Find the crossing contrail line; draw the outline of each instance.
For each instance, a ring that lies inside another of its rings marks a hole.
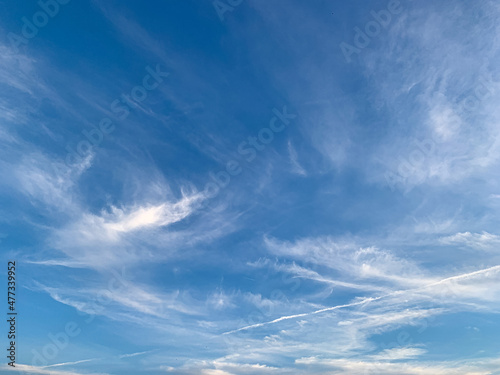
[[[258,323],[222,333],[222,335],[226,335],[242,331],[277,323],[283,321],[298,318],[314,315],[329,311],[332,311],[344,308],[356,306],[375,301],[392,296],[396,295],[420,290],[445,283],[449,281],[454,281],[476,276],[493,271],[500,271],[500,264],[489,268],[480,270],[465,274],[458,275],[450,277],[416,288],[396,291],[377,297],[369,297],[357,302],[349,303],[321,309],[311,312],[285,316],[266,322]]]

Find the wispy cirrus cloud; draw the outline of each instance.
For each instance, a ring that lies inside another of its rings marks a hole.
[[[369,373],[381,373],[395,375],[460,375],[464,374],[479,375],[486,375],[491,374],[491,371],[482,369],[484,363],[468,364],[454,362],[434,363],[397,363],[350,359],[323,359],[312,357],[302,358],[295,361],[299,365],[305,365],[329,369],[335,373],[341,374],[347,372],[354,375],[361,375]]]
[[[27,365],[20,364],[16,364],[16,367],[13,368],[9,367],[10,372],[11,371],[21,372],[25,373],[39,375],[110,375],[107,373],[85,372],[79,372],[64,370],[45,369],[47,367],[39,367]],[[4,367],[7,368],[6,364]]]
[[[498,119],[498,35],[499,6],[492,1],[402,2],[403,11],[348,67],[337,47],[341,41],[353,38],[353,28],[383,15],[388,1],[366,6],[281,0],[251,4],[226,23],[211,23],[207,8],[214,15],[212,2],[128,4],[95,2],[74,5],[72,19],[61,20],[62,33],[48,31],[19,55],[0,45],[0,83],[5,93],[0,96],[1,192],[7,194],[1,220],[14,228],[3,239],[28,269],[25,285],[46,324],[52,331],[63,320],[79,322],[82,333],[52,364],[42,368],[23,366],[26,373],[74,375],[82,369],[113,372],[193,374],[402,374],[491,374],[499,368],[493,341],[500,301],[497,220]],[[66,145],[74,146],[99,118],[112,115],[108,104],[137,85],[145,65],[161,62],[172,75],[145,102],[132,104],[126,121],[116,122],[117,131],[72,169],[63,164]],[[241,164],[244,173],[212,202],[197,189],[212,178],[207,175],[237,156],[238,143],[268,124],[270,108],[285,101],[300,117],[283,138],[268,145],[253,165]],[[385,177],[387,172],[396,174],[396,187],[407,194],[394,194]],[[125,270],[118,288],[109,288],[117,269]],[[95,20],[82,35],[80,15]],[[109,361],[73,360],[100,356],[102,348]],[[48,339],[34,331],[32,342]],[[96,355],[95,338],[104,335]],[[400,344],[400,333],[409,338]]]
[[[59,363],[47,366],[44,366],[43,369],[57,367],[65,366],[69,366],[78,364],[85,363],[97,360],[97,359],[93,358],[95,359],[88,359],[76,361],[70,362]]]
[[[410,347],[406,347],[404,348],[387,349],[377,354],[372,356],[373,359],[378,360],[385,360],[389,361],[394,360],[408,359],[415,358],[428,352],[422,348]]]
[[[172,312],[190,315],[204,315],[204,310],[199,307],[200,302],[195,300],[187,293],[179,290],[165,291],[152,290],[148,286],[124,279],[120,275],[120,279],[113,288],[108,287],[103,289],[101,284],[95,283],[95,288],[61,287],[50,287],[37,282],[34,289],[48,293],[54,300],[75,308],[83,313],[91,315],[102,315],[115,320],[121,316],[126,317],[129,312],[138,316],[142,314],[157,318],[166,319],[170,317]]]
[[[497,310],[500,290],[497,286],[500,275],[500,266],[496,266],[449,276],[439,275],[407,260],[400,259],[389,252],[372,249],[366,252],[363,248],[344,241],[336,242],[328,238],[315,239],[298,240],[294,243],[280,242],[274,239],[265,239],[271,253],[283,258],[290,258],[305,264],[322,265],[321,272],[309,270],[295,265],[287,267],[279,266],[275,262],[261,261],[250,266],[274,266],[276,270],[306,275],[313,280],[328,280],[330,271],[341,280],[369,280],[374,285],[385,285],[387,289],[383,291],[369,288],[363,291],[360,287],[358,297],[355,292],[345,303],[329,306],[322,301],[323,307],[305,312],[279,316],[269,320],[238,327],[223,333],[229,336],[247,332],[250,336],[258,337],[265,331],[275,332],[277,342],[289,347],[290,352],[294,352],[290,339],[314,329],[328,321],[328,333],[337,336],[339,341],[339,350],[352,354],[373,349],[372,336],[411,326],[424,330],[439,316],[452,315],[459,312],[471,312]],[[325,350],[321,344],[324,335],[318,335],[322,338],[315,341],[315,350]],[[308,293],[302,293],[302,300],[311,297],[313,293],[308,289]],[[366,272],[366,264],[370,264],[370,271]],[[388,276],[398,272],[398,277]]]
[[[388,31],[390,38],[375,51],[370,51],[362,56],[361,63],[367,74],[373,77],[372,83],[376,95],[369,100],[380,101],[390,111],[393,124],[388,135],[382,139],[367,169],[369,178],[406,192],[421,185],[442,186],[466,180],[498,165],[498,121],[500,114],[494,103],[499,94],[499,82],[492,77],[498,76],[498,70],[486,62],[494,59],[498,49],[497,31],[498,9],[490,2],[484,2],[479,5],[482,11],[489,13],[487,22],[479,23],[467,22],[461,32],[448,32],[469,10],[465,3],[433,7],[424,12],[413,4],[397,26]],[[402,40],[415,46],[425,45],[433,52],[416,57],[413,49],[401,49],[400,44]],[[387,71],[383,64],[392,59],[406,62],[397,73]],[[472,51],[481,58],[470,59]],[[477,35],[483,35],[479,41]]]
[[[482,233],[460,232],[453,235],[440,238],[439,240],[442,244],[447,245],[457,245],[470,248],[477,250],[497,250],[500,245],[500,236],[483,231]]]
[[[290,160],[292,167],[292,172],[299,175],[304,176],[308,175],[307,174],[306,170],[300,164],[298,160],[298,155],[296,150],[291,141],[289,139],[288,144],[288,151]]]

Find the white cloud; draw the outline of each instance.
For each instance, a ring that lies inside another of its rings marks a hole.
[[[94,359],[78,360],[80,361],[69,362],[53,364],[54,365],[43,366],[43,369],[55,367],[67,366],[72,365],[78,364],[85,363],[97,360],[95,357]]]
[[[421,320],[445,313],[444,309],[437,308],[431,309],[420,309],[416,308],[412,309],[405,309],[400,311],[392,312],[388,309],[384,309],[383,306],[375,310],[375,312],[364,314],[365,316],[361,318],[350,319],[349,321],[340,321],[338,325],[346,325],[353,326],[354,329],[370,334],[380,333],[393,330],[397,327],[419,324]],[[393,308],[400,309],[402,307],[390,304]],[[376,310],[381,310],[383,313],[377,313]]]
[[[377,279],[382,282],[403,286],[419,286],[431,281],[431,279],[425,280],[424,273],[417,265],[407,260],[396,257],[390,252],[373,247],[362,247],[353,242],[325,237],[323,238],[308,238],[299,240],[294,243],[280,242],[269,238],[265,238],[265,243],[272,254],[320,266],[325,266],[340,273],[344,279],[348,277],[350,284],[354,280],[363,280]]]
[[[20,364],[16,364],[16,367],[13,368],[9,366],[5,365],[2,367],[11,371],[16,371],[30,374],[39,375],[109,375],[106,373],[93,373],[87,372],[81,373],[83,372],[65,371],[59,370],[47,369],[43,367],[38,367]]]
[[[127,354],[121,355],[118,357],[121,359],[125,358],[129,358],[139,356],[146,354],[151,353],[151,351],[146,351],[142,352],[139,352]]]
[[[439,240],[442,244],[449,245],[460,245],[478,250],[498,250],[500,245],[500,236],[496,235],[483,231],[482,233],[460,232],[453,235],[448,236],[440,238]]]
[[[269,374],[280,374],[289,373],[288,370],[261,364],[257,364],[229,362],[224,358],[211,361],[198,361],[190,365],[183,368],[164,367],[165,371],[185,375],[195,374],[212,375],[220,375]]]
[[[296,319],[309,320],[321,315],[332,316],[328,313],[344,311],[345,318],[338,321],[338,326],[347,326],[367,337],[375,333],[394,329],[400,326],[415,324],[434,315],[459,311],[475,311],[482,308],[497,306],[500,295],[500,287],[498,283],[500,272],[500,265],[452,276],[435,275],[411,262],[394,257],[390,252],[371,247],[361,248],[350,243],[340,243],[328,238],[298,240],[294,243],[280,242],[276,240],[266,239],[269,250],[274,254],[328,267],[337,274],[340,280],[367,279],[375,285],[390,283],[383,294],[373,288],[362,291],[360,297],[353,297],[348,301],[334,306],[318,308],[311,311],[288,314],[266,321],[235,328],[223,334],[228,335]],[[287,267],[299,275],[301,273],[312,279],[329,279],[315,272],[295,265]],[[261,261],[251,265],[270,264]]]
[[[308,175],[307,174],[307,173],[303,167],[300,164],[298,160],[298,155],[291,141],[289,139],[288,144],[288,150],[289,156],[292,166],[292,172],[299,175],[304,176]]]
[[[203,199],[202,195],[197,194],[190,196],[186,196],[174,203],[167,202],[155,206],[139,207],[131,209],[126,213],[122,210],[114,207],[112,209],[112,218],[109,218],[103,225],[106,230],[117,232],[129,232],[150,227],[162,227],[182,220],[188,216],[193,212],[193,207]]]
[[[237,306],[234,302],[234,296],[226,293],[221,289],[220,289],[215,292],[209,295],[207,299],[207,305],[216,310],[220,310],[231,309]]]
[[[261,261],[257,262],[250,262],[249,265],[258,267],[271,266],[278,272],[286,272],[295,275],[296,278],[301,279],[306,279],[315,281],[329,285],[333,287],[362,290],[365,291],[389,291],[385,287],[373,284],[364,284],[338,280],[319,274],[318,272],[296,264],[295,262],[292,264],[280,264],[277,262],[270,262],[269,260]]]
[[[440,142],[447,141],[453,138],[460,130],[461,126],[463,126],[462,121],[458,114],[454,110],[449,103],[438,103],[434,100],[429,113],[431,129],[439,139]]]
[[[377,49],[363,51],[361,63],[366,75],[370,77],[372,94],[368,100],[375,102],[382,101],[393,125],[379,142],[367,164],[366,173],[369,181],[377,181],[387,185],[386,177],[389,172],[397,176],[395,187],[406,192],[419,185],[447,186],[474,177],[482,178],[483,172],[494,173],[500,159],[498,130],[500,122],[500,112],[496,103],[500,95],[500,83],[492,78],[498,76],[498,64],[487,63],[497,60],[498,43],[497,38],[500,13],[491,1],[485,1],[476,5],[494,21],[463,24],[464,15],[471,12],[462,3],[439,7],[429,6],[424,12],[418,5],[408,4],[409,10],[400,19],[398,25],[388,30],[389,36],[383,39]],[[417,145],[422,140],[433,145],[425,150]],[[402,64],[395,69],[387,70],[387,66],[395,61]],[[418,53],[423,48],[427,50],[425,54]],[[401,48],[402,43],[410,47]]]
[[[363,375],[370,374],[407,375],[491,375],[491,371],[483,370],[478,366],[461,364],[452,362],[434,363],[396,363],[360,360],[352,359],[322,359],[314,357],[307,357],[296,360],[297,364],[301,365],[329,367],[333,374]]]
[[[196,194],[185,196],[177,201],[168,201],[153,205],[147,204],[123,208],[111,207],[110,212],[102,211],[100,215],[89,213],[83,213],[80,219],[54,231],[51,241],[52,246],[66,255],[69,259],[82,267],[96,268],[100,269],[113,266],[122,266],[141,259],[145,261],[151,258],[150,250],[144,249],[144,245],[151,233],[183,220],[195,212],[198,205],[203,199],[201,195]],[[171,235],[174,240],[176,236],[183,234],[174,231]]]
[[[93,315],[102,315],[112,319],[126,318],[132,314],[139,317],[143,315],[163,319],[169,319],[173,313],[178,313],[190,315],[200,315],[204,313],[200,306],[200,302],[192,299],[188,293],[175,290],[168,292],[152,290],[146,286],[124,279],[120,275],[119,278],[112,278],[108,284],[108,287],[83,289],[79,288],[60,288],[48,287],[37,283],[37,289],[47,293],[55,300],[72,307],[86,314]]]
[[[374,360],[379,361],[389,361],[405,359],[410,359],[415,358],[424,354],[427,352],[425,349],[420,348],[408,347],[400,348],[387,349],[375,355],[371,356]]]
[[[75,190],[78,180],[83,173],[90,168],[92,159],[91,154],[86,158],[82,159],[81,163],[70,167],[66,166],[62,161],[53,159],[39,151],[36,152],[26,152],[18,158],[14,157],[10,162],[4,161],[0,164],[3,170],[4,175],[10,177],[2,182],[19,191],[24,194],[27,199],[38,208],[45,211],[57,211],[59,215],[75,215],[79,208],[79,202]],[[24,145],[21,147],[28,147]]]

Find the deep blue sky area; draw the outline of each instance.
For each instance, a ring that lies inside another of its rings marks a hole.
[[[40,375],[242,375],[246,374],[431,375],[499,375],[500,247],[500,110],[499,5],[493,0],[428,1],[171,0],[163,1],[48,0],[20,2],[2,0],[0,18],[0,223],[1,275],[8,292],[8,261],[15,261],[16,325],[15,351],[0,362],[0,372]],[[1,347],[10,348],[9,323],[3,318]]]

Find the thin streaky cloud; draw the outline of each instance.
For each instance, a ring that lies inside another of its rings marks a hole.
[[[320,309],[312,312],[285,316],[266,322],[247,326],[223,333],[225,335],[251,329],[273,324],[278,323],[282,321],[315,315],[325,312],[333,311],[350,307],[358,306],[381,300],[389,297],[398,296],[403,296],[406,294],[422,290],[454,281],[468,279],[472,277],[487,274],[491,272],[500,272],[500,266],[495,266],[490,268],[476,271],[469,273],[446,278],[441,280],[418,288],[395,291],[385,295],[376,297],[368,297],[356,302]]]
[[[80,360],[78,361],[61,363],[44,366],[43,369],[48,368],[56,367],[67,366],[84,363],[94,361],[99,360],[99,358],[94,358],[92,359]]]
[[[15,369],[2,365],[0,370],[37,375],[142,374],[223,375],[268,374],[293,375],[348,374],[434,375],[497,374],[499,367],[500,255],[500,108],[500,6],[493,0],[337,2],[286,0],[252,2],[226,1],[69,2],[46,0],[28,6],[26,2],[11,2],[1,11],[0,26],[6,37],[0,44],[0,237],[5,263],[16,260],[16,306],[22,317],[16,329]]]
[[[119,358],[128,358],[142,355],[147,354],[153,352],[151,351],[143,351],[145,352],[140,352],[128,354],[120,355]]]

